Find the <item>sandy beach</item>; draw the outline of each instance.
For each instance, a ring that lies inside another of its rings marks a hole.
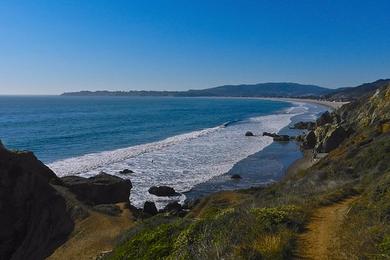
[[[274,100],[285,101],[298,102],[309,103],[322,105],[330,108],[333,110],[340,108],[343,105],[348,103],[350,102],[341,102],[322,100],[313,99],[297,98],[267,98],[265,99]]]

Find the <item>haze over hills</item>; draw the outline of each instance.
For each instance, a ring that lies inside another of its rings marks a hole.
[[[237,97],[297,97],[320,96],[330,93],[330,89],[321,87],[314,85],[307,85],[295,83],[279,82],[281,83],[265,83],[253,84],[231,85],[227,85],[211,88],[199,90],[177,91],[84,91],[63,93],[62,96],[170,96],[193,97],[211,96],[220,97],[224,96]]]

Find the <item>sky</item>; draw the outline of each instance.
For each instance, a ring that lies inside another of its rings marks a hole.
[[[177,1],[163,0],[159,1],[115,0],[36,0],[32,1],[2,0],[0,4],[0,94],[58,94],[68,91],[92,90],[173,90],[201,89],[220,85],[269,82],[292,82],[314,84],[331,88],[353,86],[383,78],[390,78],[390,1],[302,0],[250,0],[222,1],[185,0]]]

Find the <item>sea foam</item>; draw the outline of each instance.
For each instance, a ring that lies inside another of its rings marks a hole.
[[[292,108],[279,114],[256,117],[241,121],[224,124],[220,126],[192,132],[171,137],[161,141],[110,151],[95,153],[54,162],[48,165],[57,175],[62,176],[77,174],[86,177],[94,176],[102,171],[125,178],[129,178],[133,184],[130,199],[133,206],[141,207],[146,200],[154,201],[159,208],[167,204],[173,198],[157,197],[148,193],[148,189],[154,185],[167,185],[182,193],[190,190],[196,185],[207,181],[216,176],[226,173],[239,161],[263,149],[272,143],[272,138],[262,136],[262,132],[277,132],[290,123],[292,116],[303,113],[306,109],[303,104],[295,104]],[[119,171],[126,168],[135,171],[130,176],[120,175]],[[248,138],[244,135],[246,131],[251,131],[257,136]],[[185,199],[185,195],[175,198],[182,203]]]

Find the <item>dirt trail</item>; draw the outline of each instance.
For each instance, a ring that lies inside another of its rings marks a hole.
[[[350,208],[351,203],[356,199],[356,197],[352,197],[338,203],[332,204],[332,205],[320,208],[315,211],[310,222],[307,227],[307,230],[298,237],[297,246],[298,246],[297,255],[297,259],[331,259],[329,249],[335,237],[334,234],[337,234],[338,230],[342,224],[345,216]]]

